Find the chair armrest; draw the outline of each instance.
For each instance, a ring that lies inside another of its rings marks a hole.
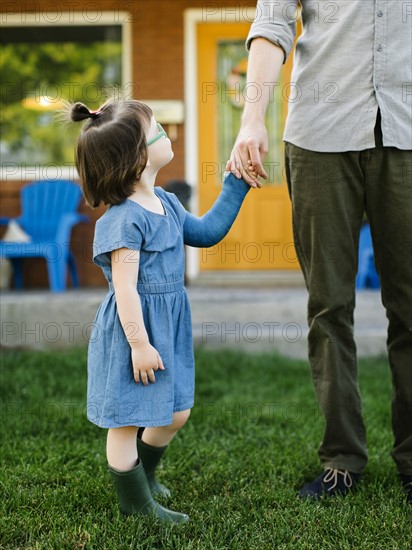
[[[70,234],[72,227],[82,222],[89,222],[89,217],[85,215],[75,212],[71,212],[73,213],[68,213],[61,217],[56,236],[56,242],[62,245],[70,241]]]

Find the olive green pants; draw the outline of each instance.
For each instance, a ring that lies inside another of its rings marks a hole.
[[[325,432],[319,451],[320,460],[325,468],[337,468],[360,473],[367,463],[366,437],[357,377],[357,358],[353,332],[359,233],[365,209],[370,223],[377,270],[380,276],[383,302],[389,322],[387,344],[393,383],[392,422],[394,437],[393,458],[400,473],[412,475],[412,152],[383,146],[379,123],[375,130],[376,148],[356,152],[322,153],[309,151],[286,142],[286,171],[293,212],[293,227],[296,250],[309,293],[308,308],[309,335],[308,346],[313,380],[319,404],[326,420]]]

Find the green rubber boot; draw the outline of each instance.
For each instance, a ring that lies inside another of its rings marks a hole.
[[[185,514],[169,510],[154,501],[151,492],[143,466],[141,461],[132,469],[128,471],[119,471],[109,466],[109,468],[119,501],[122,513],[126,515],[153,515],[166,522],[175,523],[187,522],[190,518]]]
[[[158,482],[155,475],[157,467],[167,447],[168,446],[160,447],[153,447],[143,442],[141,438],[137,438],[137,446],[139,459],[142,461],[152,494],[154,496],[160,496],[164,498],[169,498],[171,494],[169,489],[162,484]]]

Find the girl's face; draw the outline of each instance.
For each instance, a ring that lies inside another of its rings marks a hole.
[[[173,159],[174,155],[171,145],[171,142],[163,128],[157,123],[154,117],[152,117],[151,122],[146,134],[148,157],[148,164],[154,169],[158,170],[169,163]]]

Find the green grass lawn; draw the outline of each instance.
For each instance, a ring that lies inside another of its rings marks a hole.
[[[174,491],[169,507],[189,513],[191,520],[188,525],[167,526],[142,517],[122,517],[105,466],[105,431],[89,423],[85,417],[86,351],[75,349],[65,352],[5,352],[2,359],[1,492],[0,548],[67,549],[257,549],[411,549],[411,509],[407,507],[390,454],[392,439],[390,427],[390,376],[386,359],[360,361],[360,379],[368,437],[370,459],[361,487],[355,494],[318,503],[300,501],[296,495],[303,482],[320,473],[316,450],[322,435],[323,421],[317,409],[307,362],[290,360],[274,355],[248,355],[244,353],[197,350],[197,376],[196,403],[189,421],[171,444],[158,477]]]

